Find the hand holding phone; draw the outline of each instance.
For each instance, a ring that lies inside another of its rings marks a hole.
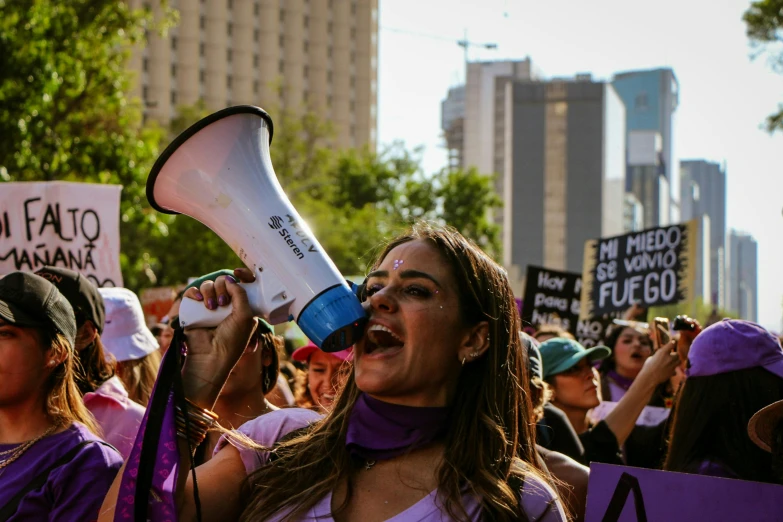
[[[671,338],[668,318],[656,317],[653,322],[653,326],[651,330],[651,336],[653,344],[653,350],[656,351],[665,346],[670,342]]]

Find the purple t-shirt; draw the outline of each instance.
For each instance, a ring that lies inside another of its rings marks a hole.
[[[82,447],[71,461],[52,471],[44,485],[23,497],[15,514],[10,518],[8,522],[35,521],[97,521],[101,504],[123,462],[119,454],[111,448],[96,442]],[[35,443],[18,459],[0,471],[0,507],[8,502],[35,477],[82,441],[87,440],[101,440],[80,423],[75,423],[63,432],[45,438]],[[17,446],[0,444],[0,452]]]
[[[288,433],[318,420],[319,415],[309,410],[291,408],[274,411],[243,424],[238,430],[260,445],[271,447],[277,441]],[[559,501],[555,501],[555,494],[549,487],[533,477],[528,477],[520,494],[522,506],[531,522],[565,522],[566,518]],[[441,507],[436,490],[409,508],[388,520],[387,522],[402,522],[414,520],[420,522],[444,522],[449,520],[447,512]],[[331,516],[331,492],[313,506],[300,520],[305,521],[334,522]],[[268,462],[268,453],[246,448],[238,447],[248,475]],[[463,498],[463,505],[471,520],[482,520],[479,500],[466,494]],[[270,522],[290,520],[284,512],[270,518]],[[224,436],[219,441],[215,453],[229,442]]]

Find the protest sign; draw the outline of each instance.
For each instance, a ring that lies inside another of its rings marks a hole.
[[[728,521],[743,521],[766,522],[779,521],[783,511],[783,486],[763,483],[603,464],[593,463],[590,468],[585,522],[688,522],[700,520],[715,522]]]
[[[141,291],[139,297],[145,317],[146,323],[150,326],[160,322],[168,312],[170,310],[176,296],[176,287],[162,287],[148,288]]]
[[[17,270],[35,271],[46,265],[68,268],[82,273],[98,286],[123,286],[120,268],[119,207],[121,186],[63,182],[11,182],[0,184],[0,274],[6,274]]]
[[[696,262],[698,220],[693,220],[688,223],[650,229],[619,236],[588,241],[585,246],[581,317],[598,317],[611,312],[630,308],[635,302],[646,308],[690,300],[693,296]]]
[[[576,329],[576,322],[579,315],[581,288],[581,274],[557,271],[535,266],[528,266],[522,310],[522,320],[525,325],[531,325],[535,328],[548,324],[558,326],[570,332],[574,333]]]

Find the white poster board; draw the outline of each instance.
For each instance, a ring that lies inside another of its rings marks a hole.
[[[83,274],[98,286],[123,286],[119,257],[120,251],[119,217],[121,185],[57,182],[18,182],[0,183],[0,275],[19,270],[34,272],[46,265],[68,268]]]

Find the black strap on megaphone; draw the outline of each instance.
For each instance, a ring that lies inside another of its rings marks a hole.
[[[647,522],[647,516],[644,504],[642,492],[637,478],[625,472],[621,476],[604,516],[602,522],[618,522],[629,495],[632,491],[635,507],[637,522]]]
[[[163,424],[169,397],[173,393],[174,403],[183,413],[190,459],[190,469],[192,476],[194,500],[196,511],[196,519],[201,522],[202,518],[201,507],[195,470],[194,449],[190,445],[190,424],[188,412],[189,405],[185,399],[181,370],[184,360],[182,349],[185,339],[184,331],[179,324],[177,317],[172,320],[174,333],[169,349],[165,356],[159,373],[155,391],[149,403],[149,412],[141,450],[134,501],[134,519],[138,522],[148,522],[150,492],[153,487],[152,483]]]

